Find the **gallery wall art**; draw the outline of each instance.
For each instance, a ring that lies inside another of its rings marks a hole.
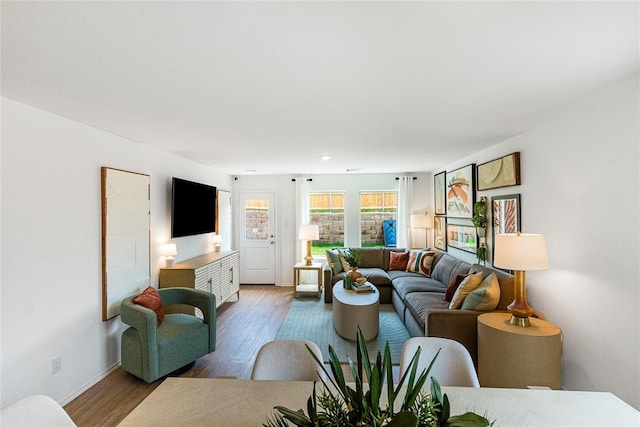
[[[446,173],[446,213],[448,217],[463,218],[471,218],[473,214],[473,208],[475,196],[475,164],[471,164]]]
[[[520,185],[520,152],[515,152],[497,159],[478,165],[477,170],[477,189],[480,191],[496,188],[518,185]]]

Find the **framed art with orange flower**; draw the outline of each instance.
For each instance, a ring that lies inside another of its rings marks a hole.
[[[446,211],[448,217],[461,218],[472,218],[475,195],[475,164],[471,164],[446,173]]]

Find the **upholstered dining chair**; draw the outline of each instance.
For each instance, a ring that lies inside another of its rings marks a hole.
[[[433,337],[414,337],[405,342],[402,349],[400,363],[400,376],[403,376],[419,346],[421,350],[418,365],[418,373],[427,368],[436,354],[440,350],[439,354],[429,373],[429,377],[435,377],[442,386],[480,387],[479,382],[472,359],[467,349],[460,343],[452,339]]]
[[[178,304],[182,304],[199,308],[203,314],[203,320],[191,314],[179,313],[166,314],[159,326],[156,311],[135,303],[133,297],[125,298],[121,304],[121,321],[131,326],[123,332],[121,339],[121,363],[124,370],[150,383],[192,363],[197,359],[215,350],[216,340],[216,300],[214,294],[195,289],[175,287],[158,290],[163,306]]]
[[[277,340],[268,342],[262,346],[258,353],[252,370],[251,379],[256,380],[314,381],[321,378],[326,380],[326,375],[309,352],[307,345],[319,360],[323,361],[322,353],[320,349],[314,342],[307,340]]]

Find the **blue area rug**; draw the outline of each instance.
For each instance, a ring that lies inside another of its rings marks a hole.
[[[325,304],[323,300],[295,299],[292,303],[286,316],[276,335],[276,339],[307,339],[316,343],[322,351],[325,362],[328,362],[328,346],[332,345],[342,363],[347,362],[347,355],[354,361],[356,357],[356,344],[344,339],[337,334],[333,326],[332,304]],[[367,343],[369,354],[373,361],[378,351],[383,353],[385,344],[389,342],[393,364],[399,364],[402,345],[410,336],[391,304],[380,304],[379,325],[379,334],[377,338]]]

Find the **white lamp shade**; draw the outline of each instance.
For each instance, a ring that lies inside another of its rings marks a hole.
[[[410,217],[410,224],[411,228],[418,228],[427,229],[433,227],[432,220],[430,216],[426,214],[412,214]]]
[[[544,236],[540,234],[512,233],[507,234],[497,234],[495,237],[495,243],[494,266],[507,269],[524,271],[529,270],[539,270],[548,268],[548,263],[547,254]]]
[[[167,243],[161,246],[161,255],[166,256],[173,256],[177,255],[177,251],[176,244],[172,243]]]
[[[214,244],[221,244],[223,240],[221,235],[213,235],[213,236],[212,240]]]
[[[299,240],[308,240],[306,241],[315,240],[319,240],[319,226],[315,224],[308,224],[306,225],[301,225],[299,231]]]

